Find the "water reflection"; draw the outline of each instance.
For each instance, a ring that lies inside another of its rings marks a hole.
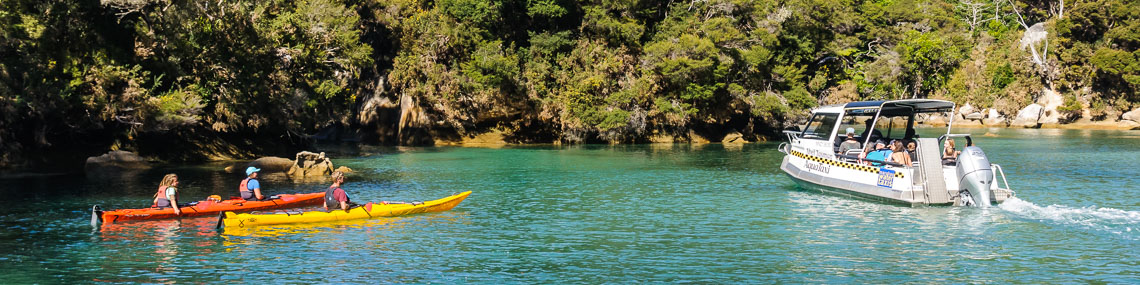
[[[0,247],[11,249],[0,255],[0,279],[7,283],[196,282],[357,283],[383,276],[383,282],[529,284],[642,282],[649,283],[734,283],[758,280],[793,283],[895,283],[912,282],[1045,283],[1058,280],[1131,283],[1139,274],[1140,218],[1136,213],[1138,167],[1127,167],[1140,156],[1139,132],[1064,131],[1053,137],[1038,130],[986,129],[997,137],[975,136],[994,162],[1002,164],[1024,204],[1008,203],[990,209],[898,206],[802,191],[777,168],[782,157],[773,144],[721,145],[566,146],[506,147],[499,149],[435,148],[360,148],[361,157],[344,157],[333,162],[359,171],[349,176],[350,195],[360,201],[423,200],[466,189],[480,192],[452,211],[404,217],[215,231],[216,217],[103,225],[93,233],[87,223],[93,203],[108,209],[148,205],[162,173],[177,173],[184,182],[184,196],[199,198],[214,194],[231,197],[241,176],[224,172],[216,165],[159,168],[134,175],[98,179],[81,175],[4,179],[0,191],[10,204],[0,209]],[[297,183],[290,180],[266,180],[272,193],[312,192],[326,183]],[[323,270],[348,267],[332,277]],[[919,131],[924,137],[936,137],[938,132]]]

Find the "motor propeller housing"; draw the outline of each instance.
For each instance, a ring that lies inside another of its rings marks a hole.
[[[960,190],[963,194],[967,193],[972,199],[978,207],[988,207],[991,203],[990,191],[991,185],[994,181],[994,174],[990,163],[987,157],[980,147],[973,146],[967,146],[957,158],[957,176],[959,180]]]

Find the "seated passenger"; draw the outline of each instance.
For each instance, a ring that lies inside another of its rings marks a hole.
[[[909,167],[912,163],[911,155],[907,152],[903,145],[902,141],[896,140],[891,142],[891,147],[892,153],[888,161],[900,164]]]
[[[955,150],[955,141],[952,139],[947,139],[944,145],[944,151],[942,157],[942,161],[943,165],[956,165],[956,157],[962,152]]]
[[[882,137],[882,133],[878,130],[873,128],[874,118],[865,120],[866,125],[866,129],[858,137],[865,138],[871,135],[872,142]]]
[[[169,207],[173,208],[176,215],[181,215],[181,211],[178,205],[177,198],[177,187],[179,183],[178,180],[177,175],[173,174],[166,174],[161,182],[153,202],[153,207],[161,208],[165,208]]]
[[[913,141],[909,141],[911,142],[907,142],[906,147],[907,151],[910,155],[911,160],[913,161],[917,161],[916,143]]]
[[[846,139],[840,146],[838,153],[841,155],[845,155],[849,150],[856,149],[861,149],[861,144],[855,140],[854,128],[847,128]]]
[[[882,161],[886,161],[890,156],[892,152],[886,148],[886,144],[880,140],[875,142],[875,149],[865,156],[866,159],[875,161],[870,161],[870,165],[875,166],[881,166],[883,165]]]
[[[246,169],[247,178],[241,181],[239,187],[239,194],[242,199],[251,201],[256,200],[262,200],[266,197],[262,195],[259,182],[257,178],[260,170],[261,169],[251,166]]]
[[[325,193],[325,202],[324,206],[327,213],[330,209],[339,209],[347,212],[352,203],[345,190],[340,187],[344,182],[344,174],[340,171],[334,171],[331,176],[332,184]]]

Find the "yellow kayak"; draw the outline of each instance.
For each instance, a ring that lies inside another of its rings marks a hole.
[[[369,203],[365,205],[345,210],[296,212],[261,214],[227,212],[223,213],[218,224],[218,228],[228,227],[239,228],[267,225],[322,222],[399,216],[411,214],[446,211],[455,207],[472,192],[468,191],[441,199],[417,203],[403,203],[381,204]]]

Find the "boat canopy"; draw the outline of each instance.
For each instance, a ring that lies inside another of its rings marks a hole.
[[[916,113],[945,112],[952,111],[955,105],[953,102],[943,100],[927,99],[906,99],[902,100],[876,101],[861,101],[848,103],[844,105],[844,109],[862,109],[881,108],[882,116],[893,116],[906,115]]]

